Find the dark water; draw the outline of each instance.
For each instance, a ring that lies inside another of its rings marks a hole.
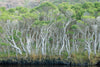
[[[6,65],[0,65],[0,67],[100,67],[100,66],[73,66],[61,65],[8,65],[4,64]]]

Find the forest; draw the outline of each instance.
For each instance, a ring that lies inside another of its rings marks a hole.
[[[60,3],[57,5],[51,2],[43,2],[38,6],[34,8],[19,7],[7,9],[4,7],[0,7],[0,60],[2,60],[4,58],[14,57],[15,58],[21,58],[19,57],[25,58],[29,57],[33,59],[33,60],[37,60],[37,59],[41,61],[41,59],[48,59],[46,58],[52,59],[56,59],[60,58],[62,61],[65,60],[74,63],[82,63],[95,64],[100,61],[100,18],[100,2],[89,2],[70,4],[72,3],[64,2]]]

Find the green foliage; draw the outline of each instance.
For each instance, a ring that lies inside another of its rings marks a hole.
[[[10,16],[6,15],[2,15],[1,17],[0,15],[0,20],[6,21],[6,20],[10,19]]]
[[[4,46],[8,46],[11,45],[4,42],[0,42],[0,45]]]
[[[0,7],[0,11],[5,11],[7,9],[4,7]]]
[[[50,23],[50,21],[42,21],[36,20],[33,24],[32,26],[35,27],[36,26],[40,26],[38,27],[46,25]]]
[[[83,42],[86,40],[82,39],[78,38],[80,39],[77,39],[78,41]]]
[[[11,19],[10,15],[14,15],[14,16],[18,17],[18,19],[22,20],[22,18],[29,19],[33,19],[33,20],[39,17],[39,16],[43,17],[44,16],[40,14],[44,12],[47,16],[50,11],[54,16],[53,15],[54,18],[59,16],[56,15],[63,13],[61,14],[63,14],[67,17],[71,14],[73,15],[70,17],[77,19],[77,20],[81,20],[84,13],[85,11],[86,13],[86,11],[90,13],[91,16],[100,16],[98,15],[100,11],[99,4],[99,2],[91,3],[93,2],[87,2],[83,4],[72,4],[74,5],[67,3],[69,2],[64,2],[60,4],[57,6],[50,2],[45,2],[40,5],[40,6],[30,9],[24,7],[20,7],[12,8],[6,11],[7,10],[3,7],[0,8],[1,14],[2,15],[4,16],[0,17],[2,20],[6,19],[4,20]],[[57,21],[62,19],[57,18]],[[13,13],[14,14],[9,14],[9,13]],[[68,13],[69,14],[66,13],[67,11]],[[5,16],[7,17],[4,17]]]
[[[89,19],[87,18],[95,19],[95,17],[93,16],[82,16],[83,19]]]
[[[18,32],[15,30],[13,31],[13,37],[16,43],[18,43],[19,42],[19,38],[17,36],[18,35],[19,37],[21,37],[21,33],[20,32]],[[8,36],[10,39],[12,39],[12,36]],[[16,35],[16,34],[18,34]]]
[[[12,18],[10,16],[12,15],[8,13],[10,12],[6,11],[3,11],[5,12],[2,12],[0,17],[0,21],[7,21],[7,20]]]
[[[68,9],[72,6],[68,4],[70,3],[62,3],[58,5],[59,10],[63,13],[65,14],[67,9]]]
[[[67,31],[66,34],[73,34],[75,32],[71,31]]]
[[[65,51],[61,54],[63,54],[63,58],[66,59],[67,59],[68,55],[69,54]]]
[[[24,19],[20,16],[15,16],[13,17],[19,21]]]
[[[74,63],[78,63],[82,64],[89,61],[88,59],[88,55],[85,53],[86,54],[82,53],[72,53],[72,62]]]
[[[72,5],[71,8],[75,10],[79,10],[82,9],[82,5],[80,4],[74,4],[76,5]]]
[[[52,10],[56,10],[58,8],[56,6],[49,2],[45,2],[40,5],[41,6],[36,7],[33,11],[36,9],[37,10],[41,12],[44,11],[42,12],[47,12],[52,9]],[[31,10],[31,12],[32,12],[32,11]]]
[[[98,11],[97,16],[100,16],[100,12],[99,13]]]
[[[50,36],[49,41],[52,41],[54,39],[51,37]]]
[[[34,7],[33,9],[30,9],[30,13],[37,11]]]
[[[80,20],[82,15],[83,15],[83,12],[79,11],[76,11],[76,19]]]
[[[100,12],[100,7],[99,8],[98,6],[97,11]]]
[[[28,8],[22,7],[16,7],[16,10],[20,13],[27,13],[28,12]]]
[[[86,12],[88,12],[92,15],[96,14],[95,13],[95,9],[91,8],[90,8],[86,10],[88,11]]]
[[[93,8],[96,6],[91,2],[87,2],[82,5],[82,6],[84,9]]]
[[[27,20],[32,20],[33,21],[37,20],[39,15],[37,13],[33,12],[34,13],[28,13],[22,14],[20,18]]]
[[[59,9],[65,16],[70,17],[75,17],[76,13],[75,15],[75,10],[71,9],[72,5],[71,5],[68,3],[63,3],[59,5],[58,6]]]
[[[80,23],[84,24],[85,23],[81,20],[77,20],[78,23]]]
[[[96,8],[100,7],[100,2],[95,2],[94,4]]]
[[[58,7],[60,10],[64,10],[72,7],[71,6],[69,3],[64,2],[60,4],[59,3]]]
[[[75,24],[71,26],[71,29],[77,29],[78,27],[79,26]]]
[[[18,11],[22,9],[24,7],[16,7],[16,11],[17,9]]]
[[[3,33],[3,30],[1,26],[0,27],[0,33]]]
[[[75,12],[76,14],[76,17],[75,18],[79,20],[80,18],[81,20],[81,17],[85,11],[82,7],[82,5],[78,4],[76,4],[71,7]]]
[[[16,11],[14,10],[16,9],[12,8],[8,10],[8,12],[13,13]]]

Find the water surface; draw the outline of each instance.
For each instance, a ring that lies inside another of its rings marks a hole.
[[[21,64],[17,65],[8,65],[4,64],[6,65],[2,64],[4,65],[0,65],[0,67],[100,67],[100,66],[74,66],[62,65],[19,65]]]

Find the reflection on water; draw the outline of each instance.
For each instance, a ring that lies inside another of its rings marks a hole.
[[[0,65],[0,67],[70,67],[66,65],[8,65],[4,64],[6,65]],[[96,67],[100,67],[100,66],[71,66],[71,67]]]

